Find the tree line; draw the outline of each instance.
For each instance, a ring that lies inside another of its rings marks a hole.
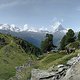
[[[63,50],[64,50],[67,45],[74,42],[78,40],[79,42],[80,40],[80,32],[79,32],[77,37],[72,29],[69,29],[67,33],[65,34],[67,35],[64,35],[60,43],[60,49]]]
[[[71,29],[68,30],[68,31],[63,37],[60,42],[60,50],[64,50],[67,45],[71,43],[76,41],[76,40],[80,41],[80,32],[79,32],[77,37],[75,36],[75,32]],[[45,38],[41,43],[41,50],[44,54],[45,53],[52,50],[57,47],[57,45],[56,47],[53,43],[53,35],[51,34],[46,34]]]

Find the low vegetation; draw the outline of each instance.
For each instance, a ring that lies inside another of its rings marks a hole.
[[[39,61],[37,65],[37,68],[43,69],[47,69],[51,67],[52,65],[53,67],[60,64],[67,64],[65,63],[73,57],[77,56],[78,53],[80,53],[80,50],[76,50],[75,53],[68,54],[58,53],[53,54],[55,53],[48,54],[40,60]]]
[[[54,67],[59,64],[66,64],[67,61],[78,54],[79,52],[80,54],[79,46],[80,48],[80,34],[79,32],[78,39],[75,38],[75,34],[74,34],[73,30],[70,29],[66,34],[61,41],[60,49],[65,52],[52,52],[53,49],[57,47],[53,45],[53,36],[50,34],[46,34],[46,37],[44,41],[42,41],[41,48],[41,50],[35,46],[28,42],[22,39],[14,37],[10,35],[2,34],[0,32],[0,80],[17,80],[15,76],[17,75],[22,76],[22,79],[19,80],[25,80],[31,77],[30,73],[32,68],[47,69],[49,69],[51,66]],[[76,48],[76,51],[68,54],[66,54],[65,49],[65,47]],[[24,67],[22,71],[20,72],[16,72],[16,67],[22,66],[27,64],[29,66]]]
[[[10,77],[15,76],[16,72],[16,69],[14,69],[18,66],[20,66],[24,64],[30,59],[30,60],[34,60],[37,58],[35,56],[38,56],[38,53],[40,55],[41,54],[40,49],[39,49],[33,45],[21,39],[14,37],[10,36],[12,35],[8,35],[2,34],[0,32],[0,80],[8,80]],[[33,54],[34,56],[32,56]]]

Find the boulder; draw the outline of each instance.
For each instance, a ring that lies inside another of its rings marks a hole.
[[[66,75],[63,79],[60,80],[80,80],[80,62],[79,62],[77,63],[67,70]]]
[[[77,57],[74,57],[67,62],[68,65],[72,65],[76,63],[77,59]]]
[[[52,80],[52,79],[55,74],[54,72],[50,72],[50,73],[46,70],[34,69],[31,71],[31,80],[44,80],[42,79]]]

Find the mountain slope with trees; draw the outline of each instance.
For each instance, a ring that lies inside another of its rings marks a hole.
[[[31,55],[38,56],[41,54],[40,49],[31,44],[26,41],[23,40],[19,38],[14,37],[10,35],[2,34],[0,32],[0,80],[7,80],[11,77],[15,75],[16,71],[15,67],[16,68],[18,66],[20,66],[24,64],[30,59],[31,60],[32,59]]]

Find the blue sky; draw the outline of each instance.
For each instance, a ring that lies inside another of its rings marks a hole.
[[[0,0],[0,23],[3,24],[3,23],[14,24],[18,26],[23,26],[21,25],[27,24],[31,26],[42,27],[42,26],[50,28],[49,27],[54,24],[54,22],[56,22],[60,21],[65,28],[71,28],[75,30],[76,31],[80,29],[80,0]]]

